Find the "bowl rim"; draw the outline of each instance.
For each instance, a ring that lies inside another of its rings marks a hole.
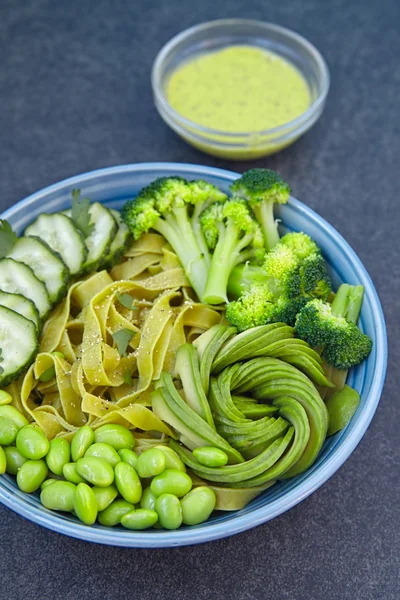
[[[157,110],[159,110],[157,103],[170,119],[176,123],[186,131],[188,129],[197,135],[225,137],[227,141],[242,138],[242,141],[251,140],[255,137],[266,137],[283,134],[287,130],[291,130],[301,126],[313,117],[324,105],[330,86],[330,75],[328,66],[320,51],[302,35],[286,27],[269,22],[251,19],[230,18],[226,19],[219,19],[200,23],[190,27],[173,36],[159,51],[154,60],[151,72],[151,82]],[[312,54],[317,64],[320,73],[319,77],[321,85],[321,90],[317,97],[304,112],[297,117],[276,127],[267,129],[241,132],[228,132],[201,125],[185,117],[175,110],[168,101],[163,91],[161,83],[161,70],[168,53],[183,40],[188,39],[194,34],[219,25],[244,25],[260,27],[265,27],[267,39],[269,31],[279,33],[296,42]]]
[[[0,502],[25,518],[54,531],[79,539],[103,544],[127,547],[148,548],[174,547],[207,542],[233,535],[255,527],[276,517],[298,504],[316,490],[338,470],[357,446],[366,431],[377,408],[385,380],[387,361],[387,336],[384,316],[380,301],[370,276],[354,251],[341,235],[326,221],[313,210],[291,196],[289,202],[302,216],[318,225],[329,238],[335,242],[352,262],[358,278],[368,291],[373,314],[376,319],[377,351],[374,377],[362,415],[356,424],[350,436],[341,441],[325,459],[308,477],[286,493],[282,497],[272,501],[267,505],[256,509],[249,514],[237,515],[232,521],[205,525],[198,529],[185,528],[175,531],[146,533],[112,529],[108,530],[97,526],[89,527],[78,522],[67,521],[62,515],[48,511],[29,502],[29,495],[19,497],[8,490],[0,480]],[[200,176],[217,177],[231,182],[241,175],[233,171],[187,163],[155,162],[130,164],[99,169],[74,176],[46,187],[18,202],[1,214],[0,218],[5,219],[12,217],[14,213],[26,208],[40,200],[50,193],[58,192],[66,187],[77,187],[83,183],[87,184],[100,177],[115,176],[130,173],[163,170],[172,174],[178,172],[182,174],[195,170]]]

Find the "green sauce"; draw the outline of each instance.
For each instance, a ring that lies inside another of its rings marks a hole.
[[[284,124],[302,114],[311,104],[310,90],[303,76],[292,64],[276,54],[254,46],[231,46],[222,50],[202,55],[178,67],[171,75],[166,88],[166,92],[169,103],[179,114],[200,125],[221,131],[233,133],[244,132],[258,132]]]

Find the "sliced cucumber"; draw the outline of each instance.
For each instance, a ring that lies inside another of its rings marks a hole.
[[[116,234],[111,244],[108,256],[105,263],[105,266],[110,267],[120,261],[125,252],[131,244],[132,240],[131,235],[129,229],[125,223],[123,222],[119,211],[110,208],[110,211],[118,225],[118,229]]]
[[[14,260],[10,258],[5,258],[0,260],[0,289],[4,292],[15,293],[20,294],[26,298],[30,299],[35,305],[42,319],[46,317],[51,308],[51,302],[44,284],[36,278],[31,268],[23,263]]]
[[[38,332],[40,328],[40,319],[39,314],[36,307],[32,301],[19,294],[16,294],[0,291],[0,306],[7,308],[14,311],[34,323]]]
[[[56,303],[65,295],[70,274],[69,270],[58,254],[57,254],[43,241],[36,237],[24,237],[18,239],[8,257],[28,265],[32,270],[37,278],[45,284],[47,290],[52,303]]]
[[[38,237],[50,246],[53,251],[58,253],[70,271],[72,276],[81,272],[87,257],[87,250],[81,233],[75,226],[72,220],[64,214],[58,213],[54,214],[42,214],[30,225],[26,229],[24,233],[25,237]]]
[[[0,344],[1,352],[0,356],[1,360],[0,365],[0,387],[5,387],[33,362],[35,356],[38,350],[38,341],[36,328],[33,322],[20,315],[6,307],[0,305]]]
[[[87,237],[84,238],[88,253],[84,268],[85,271],[94,271],[103,265],[108,257],[110,248],[118,229],[118,225],[111,212],[111,211],[98,202],[96,202],[90,205],[89,211],[91,223],[93,224],[93,232]],[[64,212],[68,217],[72,217],[72,211],[68,210]]]

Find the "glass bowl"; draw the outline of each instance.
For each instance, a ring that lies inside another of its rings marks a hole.
[[[290,198],[289,203],[278,207],[277,216],[281,221],[281,234],[291,231],[305,231],[318,243],[326,259],[335,288],[342,282],[364,285],[365,293],[360,319],[360,328],[373,339],[373,347],[368,359],[349,372],[348,383],[360,393],[361,399],[358,409],[347,427],[326,440],[317,461],[304,473],[296,477],[277,483],[257,497],[243,509],[235,512],[217,512],[205,523],[172,531],[163,530],[131,531],[119,527],[109,528],[96,524],[92,526],[85,525],[69,514],[52,512],[41,505],[38,493],[26,494],[18,490],[14,476],[0,475],[0,502],[31,521],[60,533],[88,541],[110,545],[130,547],[169,547],[201,543],[229,536],[252,528],[278,516],[296,505],[316,490],[336,472],[356,447],[366,431],[378,405],[385,377],[387,358],[387,339],[384,318],[378,296],[369,275],[355,253],[337,231],[316,213],[296,199]],[[230,185],[239,175],[230,171],[190,164],[166,163],[145,163],[114,167],[86,173],[65,180],[39,191],[5,211],[0,217],[8,220],[19,235],[40,213],[60,211],[71,206],[71,190],[79,188],[83,196],[120,210],[126,200],[134,196],[157,177],[179,175],[187,179],[206,179],[227,193]]]
[[[200,24],[186,30],[172,38],[159,52],[153,65],[151,78],[155,105],[161,117],[177,134],[191,145],[208,154],[233,160],[248,160],[274,153],[291,144],[312,127],[323,112],[329,87],[330,79],[327,65],[318,50],[302,36],[286,28],[269,23],[243,19],[225,19]],[[275,53],[293,64],[300,72],[308,84],[311,96],[311,104],[308,109],[296,118],[280,126],[262,131],[231,133],[208,128],[187,119],[172,108],[167,99],[165,91],[169,76],[178,66],[200,54],[214,51],[237,44],[255,46]]]

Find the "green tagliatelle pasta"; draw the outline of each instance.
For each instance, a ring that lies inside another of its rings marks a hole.
[[[165,435],[175,437],[173,430],[151,411],[150,393],[153,389],[153,382],[159,378],[163,370],[173,371],[177,348],[186,341],[190,341],[222,320],[221,312],[193,300],[188,282],[176,256],[160,235],[150,233],[145,235],[127,251],[123,261],[109,272],[100,271],[72,284],[63,302],[57,306],[44,325],[39,352],[34,363],[23,377],[7,386],[14,406],[42,428],[48,438],[61,437],[71,438],[74,432],[84,424],[96,428],[107,423],[118,423],[133,430],[139,446],[150,447]],[[118,348],[117,337],[121,330],[126,337],[126,348]],[[49,372],[53,374],[49,381],[43,374]]]

